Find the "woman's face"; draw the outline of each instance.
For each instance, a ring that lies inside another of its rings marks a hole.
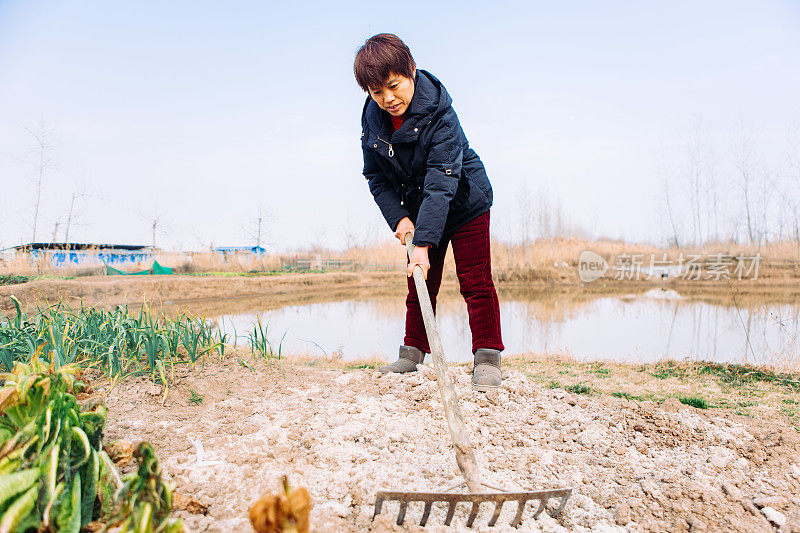
[[[414,94],[414,82],[413,77],[409,78],[402,75],[392,73],[381,88],[370,88],[370,94],[374,101],[383,109],[393,116],[400,116],[405,112],[409,105]],[[413,71],[415,76],[416,70]]]

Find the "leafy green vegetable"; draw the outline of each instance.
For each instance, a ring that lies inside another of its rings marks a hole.
[[[51,355],[49,364],[39,359],[41,349],[34,351],[29,363],[15,363],[12,372],[0,375],[4,382],[0,390],[0,513],[0,533],[31,530],[79,533],[82,527],[94,521],[103,526],[122,525],[121,531],[172,531],[182,521],[169,519],[172,489],[162,480],[160,467],[152,447],[145,443],[138,444],[136,457],[140,464],[138,472],[121,479],[109,457],[102,449],[102,433],[107,417],[107,407],[79,380],[80,371],[73,363],[56,367],[55,357]],[[85,399],[81,405],[76,394]]]

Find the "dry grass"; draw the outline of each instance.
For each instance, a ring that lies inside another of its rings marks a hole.
[[[760,253],[764,259],[762,265],[773,272],[785,263],[793,265],[800,262],[798,243],[785,242],[758,247],[728,243],[710,244],[702,247],[674,248],[607,240],[589,240],[573,238],[540,239],[532,244],[525,245],[509,243],[497,240],[492,241],[492,268],[500,281],[514,281],[518,277],[520,281],[545,280],[556,281],[577,276],[576,269],[581,251],[591,250],[602,256],[610,263],[616,262],[616,257],[622,254],[640,254],[646,263],[652,253],[658,261],[665,253],[668,260],[676,264],[681,254],[686,258],[692,255],[710,256],[720,253],[726,255],[751,257]],[[325,256],[335,259],[352,260],[360,264],[393,264],[401,269],[405,263],[403,248],[396,240],[377,242],[369,246],[353,248],[343,251],[321,251]],[[446,257],[446,276],[455,274],[451,248]]]
[[[758,254],[763,258],[758,273],[758,278],[795,278],[800,276],[800,255],[797,243],[784,242],[761,247],[750,246],[731,243],[715,243],[699,247],[673,248],[606,240],[589,241],[570,237],[537,241],[531,246],[494,242],[492,255],[493,269],[499,281],[528,281],[541,280],[551,282],[577,282],[577,268],[579,255],[585,250],[590,250],[600,255],[610,264],[619,264],[617,258],[622,254],[639,255],[639,262],[648,266],[652,256],[655,261],[665,260],[676,266],[682,256],[686,260],[692,256],[711,257],[716,255],[754,257]]]
[[[677,265],[680,256],[687,258],[694,255],[709,257],[720,253],[724,255],[752,257],[759,253],[763,258],[758,277],[800,277],[800,246],[794,242],[783,242],[761,247],[750,246],[731,243],[714,243],[699,247],[675,248],[608,240],[589,240],[573,238],[540,239],[532,244],[525,245],[503,242],[496,239],[492,241],[492,268],[497,280],[503,282],[521,281],[578,282],[577,271],[578,258],[583,250],[593,250],[612,264],[617,262],[616,258],[622,254],[639,254],[643,263],[648,264],[652,253],[656,260],[662,260],[665,254],[668,261]],[[401,270],[405,263],[403,248],[396,240],[377,242],[369,246],[353,248],[340,252],[333,251],[321,252],[327,256],[336,259],[352,260],[361,265],[377,264],[392,265]],[[445,278],[455,277],[455,270],[451,247],[445,260]]]
[[[520,282],[579,283],[576,267],[580,253],[586,250],[593,250],[613,265],[621,254],[640,254],[642,264],[648,264],[652,253],[656,260],[666,259],[676,265],[681,254],[684,258],[694,255],[709,257],[719,253],[734,256],[743,255],[750,258],[760,253],[763,258],[759,271],[759,278],[774,278],[791,279],[800,277],[800,246],[794,242],[781,242],[759,247],[730,243],[709,244],[702,247],[674,248],[607,240],[592,241],[574,238],[541,239],[532,244],[524,245],[492,240],[492,264],[496,279],[501,282]],[[395,239],[374,241],[368,245],[352,247],[344,250],[316,249],[257,257],[245,254],[225,256],[210,252],[156,252],[154,259],[182,274],[205,273],[222,273],[283,272],[288,270],[317,269],[315,260],[334,261],[339,263],[323,265],[323,270],[369,271],[380,270],[402,270],[405,265],[404,249]],[[101,264],[83,267],[52,268],[45,260],[33,261],[24,253],[13,259],[0,259],[0,274],[28,275],[37,276],[49,275],[73,277],[102,274],[104,270]],[[455,278],[452,250],[448,250],[445,266],[445,279]],[[131,265],[125,270],[146,269],[153,263],[149,261],[138,265]]]

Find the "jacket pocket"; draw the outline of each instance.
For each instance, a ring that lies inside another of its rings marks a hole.
[[[468,177],[462,171],[462,176],[460,177],[458,186],[454,196],[450,204],[450,208],[457,208],[462,206],[470,197],[471,186]]]

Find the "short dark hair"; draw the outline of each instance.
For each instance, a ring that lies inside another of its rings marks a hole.
[[[371,88],[381,88],[391,73],[399,74],[413,79],[415,63],[408,47],[399,37],[390,33],[381,33],[370,37],[356,52],[354,64],[354,74],[358,84],[366,93]]]

